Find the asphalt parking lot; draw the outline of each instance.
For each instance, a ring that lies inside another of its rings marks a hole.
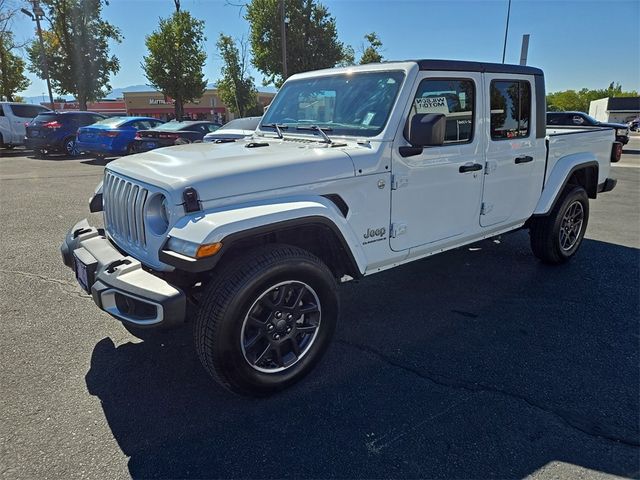
[[[28,151],[3,151],[0,164],[0,477],[8,478],[410,478],[600,478],[640,476],[640,253],[640,136],[634,136],[611,174],[619,180],[616,189],[591,202],[591,217],[586,240],[578,256],[568,266],[548,267],[537,262],[529,250],[528,234],[523,231],[416,262],[342,287],[342,314],[335,340],[319,368],[295,387],[270,399],[252,400],[228,395],[209,380],[194,354],[188,330],[169,335],[160,343],[139,341],[127,333],[118,322],[98,310],[61,261],[58,248],[68,228],[85,216],[98,223],[101,216],[88,214],[87,201],[101,177],[104,164],[89,158],[37,160]]]

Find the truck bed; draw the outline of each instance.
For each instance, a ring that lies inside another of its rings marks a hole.
[[[545,178],[545,185],[554,167],[561,158],[571,155],[577,155],[594,156],[599,165],[598,176],[598,184],[604,182],[610,173],[610,162],[615,133],[614,129],[595,127],[547,126],[547,162]]]

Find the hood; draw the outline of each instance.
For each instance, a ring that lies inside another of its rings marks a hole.
[[[123,157],[110,163],[106,168],[118,174],[162,188],[172,196],[175,204],[182,203],[182,193],[185,187],[195,187],[202,202],[226,197],[306,184],[323,182],[355,176],[353,161],[342,147],[332,147],[316,142],[270,139],[244,140],[227,144],[198,143],[162,148],[139,154]]]

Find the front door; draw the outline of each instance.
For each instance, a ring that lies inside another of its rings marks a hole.
[[[478,217],[480,209],[485,145],[479,122],[482,117],[482,74],[462,72],[453,79],[450,72],[424,72],[418,82],[404,118],[410,120],[413,115],[421,113],[443,113],[446,117],[446,127],[445,142],[442,146],[426,147],[418,155],[402,156],[399,148],[410,144],[400,132],[394,145],[392,169],[393,179],[391,208],[392,232],[390,243],[392,250],[399,251],[448,239],[453,239],[478,228]]]

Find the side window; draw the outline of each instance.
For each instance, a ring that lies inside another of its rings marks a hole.
[[[213,124],[209,124],[207,125],[206,125],[208,132],[212,132],[216,131],[219,127]]]
[[[491,115],[491,123],[490,127],[492,140],[501,140],[528,137],[530,132],[531,98],[531,88],[529,82],[525,81],[492,81],[490,89]]]
[[[415,114],[426,114],[431,113],[444,114],[446,118],[445,145],[450,144],[466,143],[471,141],[473,137],[473,129],[475,114],[475,89],[474,82],[469,79],[425,79],[419,84],[411,109],[409,117],[409,123]]]
[[[581,125],[585,122],[584,118],[579,115],[574,115],[572,118],[572,123],[575,125]]]

